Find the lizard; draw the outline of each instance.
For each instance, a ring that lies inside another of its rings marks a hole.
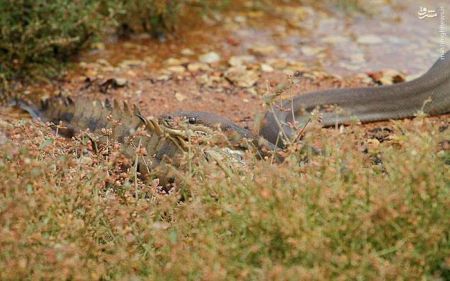
[[[133,161],[143,179],[155,174],[163,186],[171,182],[176,178],[171,167],[180,168],[186,164],[183,157],[193,146],[197,148],[193,155],[199,159],[217,163],[227,175],[231,175],[234,162],[242,163],[243,150],[256,149],[262,157],[267,154],[275,147],[263,139],[257,140],[250,131],[235,125],[232,121],[225,118],[211,113],[189,112],[162,115],[158,117],[144,117],[136,105],[131,106],[126,102],[120,103],[116,100],[98,100],[80,97],[75,99],[67,96],[57,95],[41,101],[37,104],[31,103],[19,98],[15,99],[10,103],[29,113],[33,118],[49,124],[61,135],[70,138],[86,132],[94,144],[119,143],[122,154],[129,159]]]
[[[213,140],[214,131],[220,130],[226,133],[226,142],[222,140],[220,145],[223,150],[228,146],[239,149],[249,148],[248,144],[253,145],[263,156],[284,146],[284,142],[280,142],[281,136],[292,138],[297,134],[291,123],[295,122],[306,123],[314,109],[319,108],[319,113],[323,116],[322,121],[323,126],[350,123],[355,117],[362,122],[371,122],[391,119],[410,118],[420,110],[431,115],[450,113],[450,50],[432,66],[430,70],[415,80],[388,86],[347,89],[334,89],[299,95],[290,100],[282,100],[280,105],[266,112],[260,132],[256,135],[232,122],[227,118],[206,112],[184,111],[167,113],[155,118],[144,118],[138,108],[125,103],[121,106],[118,102],[89,100],[58,96],[47,99],[38,106],[16,99],[15,104],[30,113],[32,117],[56,124],[62,122],[64,126],[59,128],[59,133],[68,136],[73,136],[78,132],[86,129],[100,136],[100,140],[110,139],[123,144],[122,152],[129,158],[136,159],[136,148],[144,148],[147,154],[137,157],[141,174],[148,174],[151,170],[166,167],[165,163],[169,162],[175,166],[179,165],[182,152],[187,150],[186,145],[192,137]],[[327,105],[336,105],[346,110],[346,114],[327,111]],[[209,141],[197,141],[204,144]],[[140,129],[142,134],[136,134]],[[177,120],[181,120],[182,127]]]

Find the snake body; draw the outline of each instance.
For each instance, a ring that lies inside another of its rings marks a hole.
[[[384,120],[409,118],[421,111],[429,115],[438,115],[450,112],[450,51],[448,51],[423,75],[411,81],[387,86],[360,88],[351,88],[324,90],[296,96],[291,100],[285,100],[265,114],[260,135],[272,143],[282,145],[280,141],[281,134],[291,139],[295,134],[295,129],[291,125],[296,121],[297,127],[303,127],[311,117],[311,113],[314,109],[318,109],[321,116],[323,126],[330,126],[349,123],[355,118],[364,123]],[[327,111],[328,106],[336,106],[342,111]]]
[[[375,87],[334,89],[312,92],[303,95],[299,95],[289,100],[284,100],[274,106],[272,110],[267,111],[263,120],[259,135],[274,145],[283,146],[282,138],[293,138],[296,134],[296,128],[302,128],[310,120],[312,112],[317,108],[320,114],[322,125],[326,127],[342,124],[347,124],[355,120],[365,123],[370,122],[414,117],[420,111],[430,115],[437,115],[450,113],[450,50],[439,58],[425,74],[411,81],[392,85]],[[235,124],[230,120],[214,114],[205,112],[175,112],[166,114],[165,116],[185,117],[196,123],[212,126],[219,126],[223,129],[232,130],[245,137],[254,136],[248,131]],[[332,105],[339,110],[329,110]],[[292,126],[294,122],[297,126]]]

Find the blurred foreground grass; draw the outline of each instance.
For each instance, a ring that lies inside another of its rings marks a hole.
[[[133,182],[134,175],[116,166],[114,154],[107,157],[90,153],[80,141],[61,139],[42,126],[23,122],[2,130],[10,139],[0,149],[0,279],[49,279],[98,280],[147,278],[154,280],[415,280],[433,279],[450,280],[450,192],[449,153],[443,142],[450,139],[450,129],[445,121],[422,119],[395,123],[392,138],[380,144],[367,141],[367,129],[349,126],[343,133],[332,129],[312,130],[305,140],[321,142],[325,155],[310,155],[306,159],[294,152],[281,166],[265,161],[251,160],[241,174],[226,179],[216,165],[201,165],[183,174],[186,182],[179,191],[169,195],[159,194],[155,186]]]

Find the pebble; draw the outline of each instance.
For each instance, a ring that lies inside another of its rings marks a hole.
[[[176,97],[177,101],[181,102],[187,99],[188,98],[184,95],[178,92],[175,93],[175,99]]]
[[[255,57],[251,55],[244,55],[240,56],[232,56],[228,61],[229,65],[234,66],[239,66],[243,65],[247,63],[250,63],[255,61]]]
[[[273,72],[274,70],[274,69],[271,65],[263,63],[263,64],[260,65],[261,69],[261,71],[266,72]]]
[[[204,54],[199,57],[200,62],[207,63],[209,64],[219,62],[221,59],[220,55],[214,52],[209,52]]]
[[[193,62],[195,63],[189,63],[187,67],[187,68],[190,72],[207,71],[211,70],[211,69],[207,64],[203,63]]]
[[[374,44],[378,44],[383,42],[383,41],[379,36],[373,35],[366,35],[358,37],[357,42],[361,44],[365,44],[367,45]]]
[[[255,55],[260,56],[267,56],[272,54],[276,52],[277,50],[277,48],[275,46],[271,45],[256,45],[249,48],[249,52]]]
[[[195,52],[192,50],[188,48],[183,48],[185,49],[182,49],[180,53],[185,56],[191,56],[195,55]]]

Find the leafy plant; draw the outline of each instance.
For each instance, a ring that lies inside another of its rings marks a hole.
[[[6,79],[17,78],[26,78],[47,75],[55,75],[61,68],[61,63],[65,62],[104,31],[106,26],[110,26],[112,22],[113,9],[109,8],[110,3],[96,0],[80,0],[76,1],[66,0],[1,0],[0,5],[0,72]]]

